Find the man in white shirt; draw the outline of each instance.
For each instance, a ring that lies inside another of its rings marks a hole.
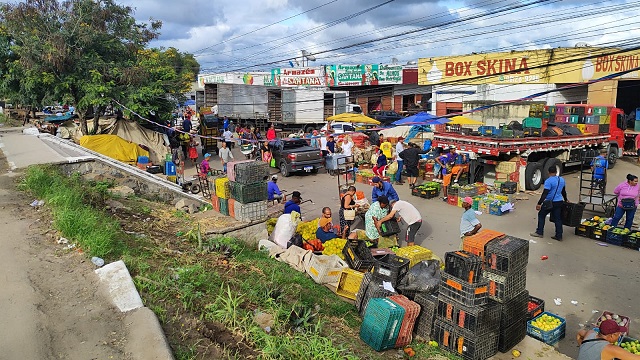
[[[379,220],[380,224],[388,220],[393,219],[396,213],[400,216],[396,219],[399,223],[403,219],[408,226],[407,229],[405,239],[407,246],[411,246],[415,245],[415,237],[422,223],[422,218],[420,212],[409,202],[403,200],[392,202],[392,208],[387,216]]]
[[[232,143],[233,133],[227,128],[228,129],[223,132],[223,136],[225,140],[228,149],[229,148],[230,150]]]
[[[226,174],[227,170],[227,163],[234,159],[233,155],[228,147],[226,142],[223,142],[218,154],[220,158],[221,162],[223,166],[223,170]]]
[[[403,182],[402,181],[402,175],[401,177],[403,166],[403,160],[404,159],[400,158],[400,154],[405,148],[403,141],[404,140],[403,136],[398,138],[398,142],[396,145],[396,153],[397,171],[395,175],[395,181],[397,185],[401,185],[405,183]]]
[[[320,138],[320,149],[324,157],[326,157],[329,153],[327,147],[327,142],[328,142],[327,138],[327,134],[322,134],[322,135]]]

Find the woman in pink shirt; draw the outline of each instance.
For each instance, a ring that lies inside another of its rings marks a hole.
[[[638,177],[634,175],[628,174],[626,178],[628,180],[621,183],[614,189],[614,194],[617,195],[618,201],[614,216],[611,223],[612,226],[617,226],[623,215],[627,214],[624,227],[630,230],[632,226],[637,207],[639,202],[640,188],[638,184]]]

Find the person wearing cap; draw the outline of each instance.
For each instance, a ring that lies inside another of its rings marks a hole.
[[[333,232],[333,226],[331,217],[328,218],[323,216],[318,221],[319,226],[316,232],[316,238],[320,240],[323,244],[324,243],[329,240],[334,239],[339,236]]]
[[[210,153],[205,153],[204,156],[204,158],[200,165],[200,173],[206,176],[207,174],[208,176],[211,171],[211,168],[209,162],[211,155]]]
[[[631,353],[621,347],[614,345],[622,333],[627,333],[628,329],[617,324],[615,320],[608,319],[601,322],[598,331],[583,329],[578,332],[577,339],[580,347],[577,360],[609,360],[618,359],[622,360],[633,359],[640,359],[640,356]]]
[[[422,218],[420,213],[411,203],[401,200],[391,202],[392,207],[388,215],[377,221],[380,223],[375,225],[379,227],[384,222],[393,219],[396,214],[398,214],[397,222],[404,220],[407,225],[405,240],[407,242],[407,246],[411,246],[415,245],[415,237],[422,224]]]
[[[268,194],[268,200],[271,201],[276,201],[279,203],[286,200],[286,198],[282,193],[279,188],[277,184],[277,179],[278,179],[277,175],[273,175],[272,177],[271,175],[271,181],[268,182],[268,186],[267,190]]]
[[[398,138],[398,142],[396,145],[396,153],[395,153],[397,165],[397,170],[395,176],[395,180],[396,184],[401,185],[403,184],[402,179],[402,175],[401,177],[403,166],[403,160],[400,156],[400,155],[405,149],[404,142],[403,144],[404,137],[400,137]]]
[[[470,197],[465,197],[463,200],[462,206],[465,210],[462,216],[460,226],[461,237],[474,235],[481,229],[482,225],[478,219],[477,219],[475,211],[472,209],[473,199]]]
[[[400,200],[398,195],[396,191],[393,187],[391,183],[384,181],[378,176],[374,176],[371,181],[373,186],[372,193],[372,201],[376,202],[380,196],[385,196],[391,201],[396,201]]]
[[[409,147],[400,154],[400,158],[403,159],[407,174],[408,178],[409,186],[412,190],[416,185],[417,179],[419,175],[419,165],[420,155],[426,153],[426,151],[420,149],[417,144],[413,143],[409,143]]]
[[[285,203],[284,210],[283,214],[289,214],[294,211],[299,212],[297,213],[301,214],[301,209],[299,205],[302,201],[301,197],[301,193],[298,191],[293,191],[292,194],[291,200],[290,200]]]

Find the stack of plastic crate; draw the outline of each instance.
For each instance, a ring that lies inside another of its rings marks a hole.
[[[484,360],[497,353],[500,321],[500,309],[499,304],[488,299],[488,283],[483,276],[483,262],[480,256],[464,251],[445,253],[445,266],[440,285],[435,320],[432,331],[432,338],[439,343],[442,348],[461,357],[466,360]]]
[[[526,336],[527,330],[529,294],[526,290],[526,270],[528,262],[529,248],[529,241],[510,236],[506,236],[488,243],[486,247],[483,276],[488,282],[488,296],[501,304],[501,315],[499,344],[498,348],[502,352],[506,352],[519,343]]]
[[[227,164],[228,175],[230,180],[229,183],[230,196],[235,200],[233,214],[229,214],[238,220],[247,222],[256,221],[261,221],[267,218],[267,185],[266,180],[269,170],[267,164],[263,162],[253,161],[241,161]]]

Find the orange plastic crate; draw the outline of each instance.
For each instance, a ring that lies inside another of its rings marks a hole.
[[[396,295],[388,297],[388,299],[405,309],[405,313],[395,346],[396,348],[400,348],[410,344],[412,341],[412,335],[414,326],[417,318],[420,313],[421,307],[418,303],[410,300],[403,295]]]
[[[219,199],[217,196],[213,195],[211,197],[211,201],[213,209],[219,212],[220,210],[220,206]]]
[[[484,263],[485,258],[486,246],[490,241],[504,237],[505,233],[500,232],[492,230],[487,229],[481,231],[474,235],[465,237],[463,241],[463,250],[474,254],[480,257]]]
[[[235,200],[233,199],[229,199],[228,202],[229,216],[233,218],[235,218]]]

